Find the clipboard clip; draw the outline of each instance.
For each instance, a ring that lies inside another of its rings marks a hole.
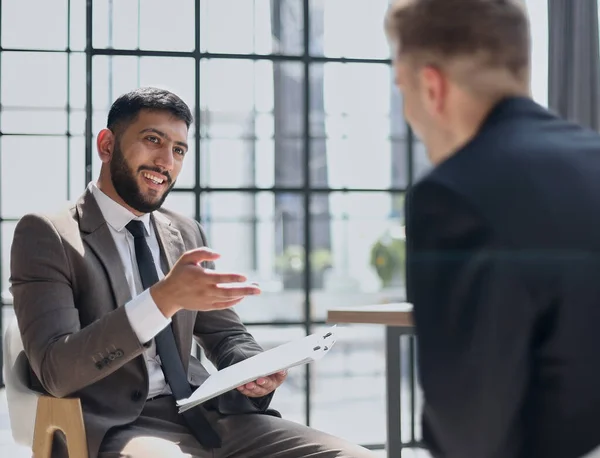
[[[327,352],[335,342],[335,337],[332,331],[327,331],[321,338],[321,345],[317,345],[313,347],[313,351],[317,351],[322,350],[325,352]]]

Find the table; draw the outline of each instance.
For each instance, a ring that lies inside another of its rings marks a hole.
[[[414,403],[416,383],[416,378],[413,370],[414,366],[414,338],[410,338],[409,342],[410,368],[410,380],[412,384],[411,407],[412,422],[411,441],[407,443],[402,443],[401,426],[401,369],[402,365],[400,340],[403,335],[414,336],[414,329],[411,303],[389,303],[363,306],[329,309],[327,315],[327,322],[334,324],[380,324],[386,326],[386,375],[387,419],[387,458],[400,458],[403,447],[418,447],[422,445],[415,440],[414,427],[415,408]]]

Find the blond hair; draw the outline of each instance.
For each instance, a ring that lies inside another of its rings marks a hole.
[[[530,35],[528,18],[522,0],[397,0],[390,7],[385,19],[385,29],[395,54],[394,58],[407,59],[418,66],[429,65],[449,70],[453,69],[467,79],[472,80],[475,76],[483,86],[490,86],[487,73],[497,80],[500,73],[513,78],[516,84],[529,84],[530,58]]]

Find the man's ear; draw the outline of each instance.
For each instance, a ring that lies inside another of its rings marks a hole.
[[[448,86],[446,78],[443,72],[438,68],[431,66],[427,66],[422,69],[421,74],[422,84],[426,93],[427,102],[431,110],[435,113],[440,113],[444,111],[448,90]]]
[[[103,129],[98,133],[97,138],[97,149],[99,157],[102,163],[109,163],[111,159],[114,151],[115,141],[115,136],[111,130],[107,129]]]

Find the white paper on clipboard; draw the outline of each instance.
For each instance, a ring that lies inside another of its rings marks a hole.
[[[322,332],[312,334],[301,339],[289,342],[256,355],[219,371],[209,376],[203,384],[193,392],[189,398],[177,401],[180,413],[192,408],[226,392],[256,379],[321,359],[329,351],[336,341],[336,327],[334,326]]]

